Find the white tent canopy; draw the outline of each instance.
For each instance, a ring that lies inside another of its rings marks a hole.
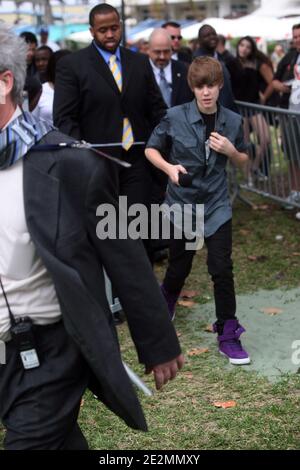
[[[189,40],[197,38],[199,29],[202,25],[207,24],[211,26],[216,30],[218,34],[222,34],[226,37],[230,36],[233,30],[233,26],[230,24],[238,20],[226,20],[222,18],[210,17],[212,18],[207,18],[202,22],[197,23],[186,27],[182,29],[182,35],[184,39]]]
[[[142,39],[148,40],[151,34],[154,29],[152,26],[151,28],[147,28],[144,30],[138,32],[133,35],[130,35],[130,32],[128,32],[128,40],[129,38],[131,42],[136,42]]]
[[[251,12],[251,16],[268,17],[276,15],[277,18],[292,16],[300,16],[300,4],[299,0],[261,0],[261,6],[252,13]]]
[[[65,38],[67,39],[76,42],[84,44],[91,42],[92,38],[90,31],[88,29],[85,31],[77,32],[72,34]],[[135,34],[131,36],[129,33],[128,38],[131,42],[135,42],[141,39],[148,39],[150,35],[153,30],[153,28],[147,28],[147,29],[140,31]]]
[[[86,31],[84,31],[73,33],[66,37],[65,39],[73,41],[77,43],[86,44],[90,43],[92,41],[92,37],[90,32],[88,28]]]
[[[193,24],[189,26],[182,28],[182,35],[184,39],[189,40],[197,38],[199,29],[204,24],[209,24],[215,29],[218,34],[222,34],[228,38],[241,37],[247,35],[266,40],[290,40],[292,36],[292,26],[296,23],[300,23],[300,17],[281,19],[266,17],[260,17],[252,15],[248,15],[239,19],[206,18],[203,22]],[[89,30],[71,34],[67,39],[82,43],[88,43],[92,40]],[[137,41],[141,39],[147,40],[154,29],[149,27],[144,30],[138,32],[132,36],[129,35],[131,41]]]
[[[247,16],[237,19],[207,18],[201,23],[194,24],[182,29],[182,36],[187,40],[197,38],[199,29],[203,24],[209,24],[216,30],[218,34],[222,34],[228,38],[241,37],[247,35],[255,37],[259,37],[266,40],[287,40],[292,38],[292,25],[300,21],[300,17],[292,18],[279,19],[271,17],[262,17],[251,15],[247,15]]]

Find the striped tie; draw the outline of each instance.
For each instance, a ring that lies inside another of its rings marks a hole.
[[[123,120],[122,146],[126,151],[128,151],[132,145],[134,141],[132,128],[129,120],[126,116]],[[120,92],[122,91],[122,76],[119,68],[117,63],[117,59],[116,55],[111,55],[109,62],[110,69]]]

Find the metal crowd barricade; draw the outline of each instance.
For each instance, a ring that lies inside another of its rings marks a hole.
[[[278,108],[237,101],[238,108],[244,119],[244,127],[245,139],[249,146],[249,167],[242,174],[230,167],[229,172],[229,182],[232,201],[237,197],[251,204],[241,193],[242,189],[271,199],[283,205],[289,205],[296,208],[300,208],[300,113]],[[298,187],[298,194],[294,193]]]

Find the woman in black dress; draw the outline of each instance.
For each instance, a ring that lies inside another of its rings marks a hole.
[[[238,41],[237,48],[237,61],[231,75],[234,95],[237,100],[255,104],[260,104],[265,90],[268,84],[272,82],[273,78],[273,71],[272,64],[266,55],[259,51],[253,38],[249,36],[245,36]],[[264,175],[267,175],[269,158],[268,153],[270,141],[270,134],[269,127],[262,112],[258,111],[251,111],[248,116],[244,121],[245,138],[250,142],[250,133],[253,132],[255,147],[251,169],[254,174],[261,174],[261,169]]]

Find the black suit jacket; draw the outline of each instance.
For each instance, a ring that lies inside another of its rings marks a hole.
[[[124,48],[120,47],[122,70],[122,92],[120,93],[109,67],[93,44],[86,48],[69,55],[59,61],[56,74],[54,102],[54,124],[63,132],[76,138],[85,140],[92,143],[100,143],[121,142],[124,116],[128,117],[132,125],[135,141],[146,141],[149,137],[152,130],[158,123],[165,112],[166,107],[157,84],[147,57],[143,54],[133,52]]]
[[[188,84],[187,79],[187,74],[188,68],[186,64],[180,61],[172,60],[171,59],[172,82],[171,107],[183,104],[192,100],[194,96]]]
[[[178,60],[181,61],[185,62],[185,63],[189,64],[191,63],[193,59],[192,55],[192,51],[190,54],[184,51],[180,50],[179,49],[177,56],[178,54]]]
[[[294,67],[297,61],[299,53],[296,49],[291,49],[281,60],[278,65],[277,70],[274,76],[274,79],[282,81],[286,81],[294,79]],[[279,101],[280,107],[288,109],[289,103],[290,93],[282,93]]]
[[[151,366],[171,360],[181,353],[175,330],[169,318],[167,307],[140,241],[111,239],[101,240],[96,236],[96,226],[100,219],[95,213],[99,203],[110,204],[117,208],[116,189],[116,172],[114,166],[88,150],[65,149],[54,152],[29,152],[24,161],[24,201],[26,218],[29,232],[38,252],[53,280],[61,307],[65,327],[80,349],[92,372],[91,388],[102,401],[133,428],[146,430],[146,422],[139,402],[122,364],[115,328],[105,293],[103,266],[110,278],[124,309],[140,362]],[[41,144],[53,144],[73,140],[54,130],[42,139]]]

